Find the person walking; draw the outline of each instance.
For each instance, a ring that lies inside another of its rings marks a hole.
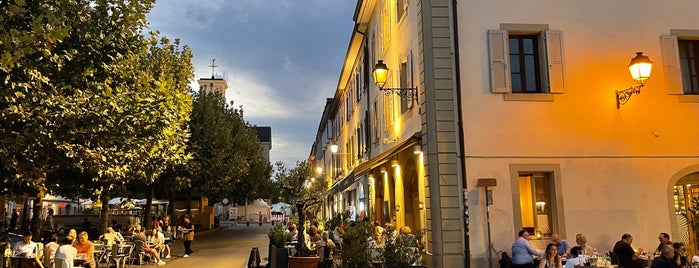
[[[189,255],[194,252],[191,248],[191,244],[194,238],[194,226],[190,220],[189,216],[188,215],[184,215],[182,225],[178,226],[178,231],[180,231],[184,236],[184,240],[185,254],[182,256],[185,258],[189,257]]]
[[[11,216],[9,229],[10,231],[14,231],[16,227],[19,216],[19,209],[14,209]]]

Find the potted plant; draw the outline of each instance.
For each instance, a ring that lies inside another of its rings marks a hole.
[[[324,177],[318,178],[312,177],[313,173],[311,168],[306,161],[296,161],[296,167],[287,170],[282,162],[277,162],[275,178],[282,191],[282,196],[287,198],[291,203],[295,204],[296,210],[298,214],[298,241],[296,247],[296,256],[289,257],[289,268],[316,268],[320,259],[307,242],[305,236],[305,229],[306,219],[312,211],[318,211],[314,209],[321,205],[324,197],[329,189],[326,179]]]
[[[285,230],[284,231],[285,226],[277,224],[273,226],[270,230],[268,237],[270,238],[269,253],[269,260],[271,268],[288,268],[288,250],[284,247],[286,242],[287,236]]]
[[[369,222],[350,222],[345,224],[344,233],[342,236],[343,245],[342,246],[342,267],[349,268],[368,267],[372,267],[369,254],[369,245],[368,241],[372,234],[373,228]]]
[[[422,255],[424,248],[422,241],[423,234],[420,232],[414,235],[408,227],[403,227],[397,235],[390,235],[387,237],[385,247],[383,253],[384,253],[385,267],[390,268],[419,267],[426,267],[422,265]]]

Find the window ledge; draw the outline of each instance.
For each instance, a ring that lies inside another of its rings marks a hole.
[[[678,102],[681,103],[699,103],[699,95],[678,95]]]
[[[521,101],[542,102],[553,102],[554,100],[554,94],[544,93],[504,93],[503,97],[505,101]]]

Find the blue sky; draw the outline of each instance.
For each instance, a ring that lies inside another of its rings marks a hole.
[[[195,78],[211,77],[211,60],[216,57],[216,77],[226,79],[229,86],[226,92],[227,101],[233,101],[235,106],[242,106],[246,121],[259,126],[272,126],[272,150],[270,154],[270,162],[282,161],[292,168],[296,161],[307,159],[315,136],[326,99],[334,94],[353,25],[352,18],[356,1],[346,0],[159,0],[148,17],[151,28],[172,39],[179,38],[183,44],[191,46],[194,53]]]

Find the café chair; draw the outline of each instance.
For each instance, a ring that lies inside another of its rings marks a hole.
[[[130,259],[133,249],[133,245],[129,244],[125,244],[123,245],[114,245],[111,257],[112,260],[114,260],[116,268],[122,268],[126,266],[126,264]]]

